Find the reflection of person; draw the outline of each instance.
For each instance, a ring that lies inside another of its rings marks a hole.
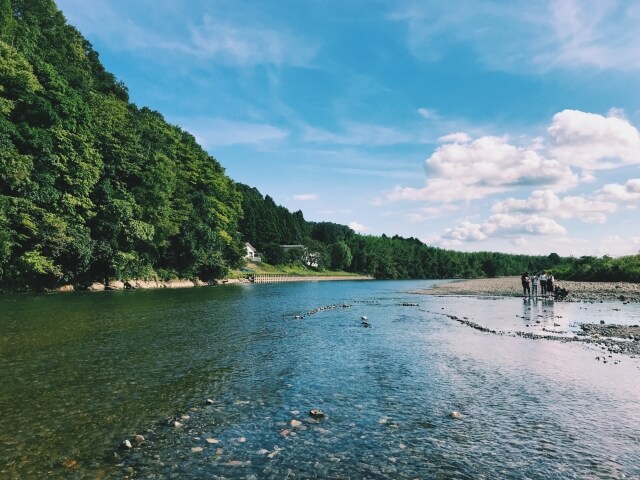
[[[526,272],[522,275],[521,279],[523,290],[524,297],[525,296],[530,296],[531,291],[530,290],[531,280],[528,273]]]
[[[532,288],[531,290],[531,294],[533,297],[537,297],[538,288],[539,280],[540,282],[537,272],[535,272],[532,278],[532,282],[531,284]]]
[[[539,279],[540,279],[541,293],[542,296],[545,296],[547,292],[547,275],[545,271],[543,271]]]
[[[552,296],[554,293],[554,285],[555,281],[554,277],[550,271],[547,276],[547,293],[550,293]]]

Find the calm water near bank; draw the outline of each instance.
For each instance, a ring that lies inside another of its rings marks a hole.
[[[479,332],[446,317],[453,314],[504,332],[553,330],[568,336],[579,322],[640,323],[640,305],[631,305],[525,302],[519,298],[486,299],[424,296],[408,293],[428,286],[430,282],[341,281],[122,292],[0,296],[0,478],[334,478],[578,478],[640,478],[640,359],[619,356],[620,364],[594,362],[594,347]],[[147,441],[125,452],[117,445],[141,433]],[[307,415],[311,407],[324,410],[326,417],[316,422]],[[463,413],[461,421],[447,418],[453,410]],[[329,308],[295,319],[322,306],[352,306]],[[362,328],[360,317],[367,316],[372,328]],[[179,418],[183,428],[168,426],[172,418]]]

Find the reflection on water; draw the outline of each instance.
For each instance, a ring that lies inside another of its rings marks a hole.
[[[425,286],[425,282],[328,282],[83,295],[7,296],[0,298],[0,386],[0,476],[10,478],[72,477],[77,478],[283,478],[629,478],[640,477],[640,361],[626,357],[616,367],[593,362],[593,352],[584,346],[481,333],[449,319],[441,313],[457,315],[499,331],[569,330],[581,319],[619,316],[637,324],[638,309],[630,304],[624,313],[611,310],[611,305],[569,304],[543,300],[424,297],[404,293]],[[130,450],[117,449],[121,441],[140,433],[147,439]],[[301,320],[294,317],[322,306],[344,304],[352,307],[321,310]],[[315,407],[327,415],[316,420],[307,413]],[[453,409],[463,414],[459,421],[447,417]],[[360,317],[367,316],[372,328],[362,328]],[[174,417],[184,425],[178,429],[168,424]]]

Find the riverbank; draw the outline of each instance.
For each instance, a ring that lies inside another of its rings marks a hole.
[[[520,277],[509,277],[487,278],[456,281],[438,284],[427,290],[422,290],[415,293],[430,295],[457,295],[522,297],[523,295]],[[557,285],[567,289],[569,294],[564,301],[575,301],[594,302],[607,301],[640,302],[640,284],[621,282],[589,282],[557,281]]]
[[[89,291],[95,292],[104,291],[158,289],[165,289],[186,288],[204,286],[243,284],[249,284],[254,283],[253,280],[245,277],[237,277],[219,279],[208,282],[204,282],[197,279],[193,280],[184,279],[162,280],[143,280],[137,279],[124,281],[116,280],[111,280],[104,283],[96,282],[86,285],[64,285],[50,291],[58,292]],[[372,280],[374,277],[359,275],[302,275],[280,274],[262,274],[253,276],[262,279],[256,283],[306,282],[329,281],[358,280]]]

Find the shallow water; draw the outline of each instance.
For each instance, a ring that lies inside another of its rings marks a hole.
[[[420,296],[406,293],[427,286],[431,282],[321,282],[86,294],[0,296],[0,478],[269,478],[640,478],[640,359],[619,356],[620,364],[594,362],[594,347],[478,332],[445,316],[455,315],[503,332],[554,330],[570,332],[578,321],[637,324],[640,311],[636,305],[552,303],[528,304],[517,298],[489,299]],[[119,443],[139,433],[147,440],[130,450],[118,449]],[[316,422],[308,413],[312,407],[324,410],[326,417]],[[184,423],[180,429],[167,425],[173,417]],[[454,409],[464,416],[459,421],[447,417]],[[372,328],[362,328],[360,317],[367,316]],[[350,306],[315,311],[319,306]]]

